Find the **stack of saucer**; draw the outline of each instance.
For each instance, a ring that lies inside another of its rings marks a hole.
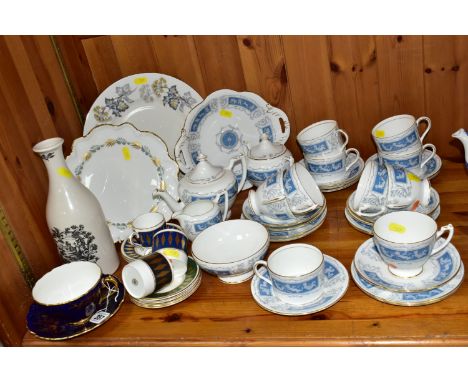
[[[313,176],[320,189],[324,192],[332,192],[346,188],[358,181],[360,173],[363,171],[364,163],[357,149],[353,148],[345,149],[348,142],[348,136],[345,131],[339,128],[336,121],[327,120],[315,123],[302,130],[297,136],[297,140],[303,152],[304,158],[302,162],[307,169]]]
[[[453,226],[450,224],[437,231],[437,225],[433,219],[420,213],[404,211],[387,214],[376,221],[374,227],[374,237],[367,240],[359,247],[354,257],[351,269],[352,276],[356,284],[363,292],[380,301],[395,305],[416,306],[430,304],[441,300],[455,292],[462,282],[464,274],[464,268],[459,252],[450,242],[454,232]],[[447,238],[441,237],[447,232]]]
[[[308,214],[303,215],[302,217],[297,219],[275,220],[266,216],[257,215],[250,206],[248,200],[245,200],[243,205],[241,219],[246,219],[255,221],[265,226],[270,235],[270,242],[284,242],[298,239],[308,235],[318,229],[324,221],[327,213],[326,203],[320,207]]]
[[[181,281],[176,280],[167,285],[162,289],[143,298],[135,298],[130,295],[130,300],[136,305],[145,308],[162,308],[177,304],[185,300],[195,293],[201,283],[202,276],[198,264],[189,256],[187,264],[187,271],[184,279]]]

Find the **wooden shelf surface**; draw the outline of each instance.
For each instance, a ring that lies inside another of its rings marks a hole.
[[[28,346],[246,346],[336,346],[359,345],[387,345],[468,346],[468,284],[466,279],[456,293],[441,302],[421,307],[401,307],[389,305],[370,298],[357,288],[352,280],[344,297],[335,305],[319,313],[297,317],[284,317],[267,312],[256,304],[250,294],[250,281],[237,285],[225,285],[215,277],[204,273],[202,283],[196,293],[187,300],[177,305],[162,309],[143,309],[126,300],[117,314],[102,326],[82,336],[65,341],[54,342],[41,340],[28,333],[24,336],[23,345]],[[349,271],[354,254],[359,245],[370,237],[351,228],[344,215],[345,200],[354,189],[355,185],[348,189],[326,194],[328,213],[324,224],[315,232],[297,241],[312,244],[320,248],[323,252],[340,260]],[[441,214],[437,221],[439,226],[451,223],[455,226],[455,234],[452,242],[460,252],[463,261],[467,264],[468,232],[468,176],[462,163],[456,163],[444,160],[442,171],[431,183],[441,196]],[[244,192],[239,195],[233,210],[233,217],[239,218],[241,204],[248,193]],[[272,243],[269,252],[281,246],[288,243]]]

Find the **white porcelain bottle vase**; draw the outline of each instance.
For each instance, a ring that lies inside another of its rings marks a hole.
[[[95,196],[75,178],[67,166],[62,151],[63,139],[58,137],[45,140],[38,143],[33,147],[33,151],[37,153],[42,158],[47,170],[49,179],[49,189],[46,210],[46,217],[48,226],[55,241],[60,255],[65,262],[80,261],[92,261],[98,264],[104,274],[113,274],[119,266],[119,258],[101,207]]]

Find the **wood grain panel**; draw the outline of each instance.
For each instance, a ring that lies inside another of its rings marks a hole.
[[[217,90],[225,88],[240,91],[245,90],[245,83],[236,37],[234,36],[195,36],[195,44],[202,71],[206,92],[209,94]]]
[[[152,36],[151,41],[158,64],[158,72],[170,75],[179,79],[190,85],[194,89],[204,98],[209,94],[206,91],[201,68],[198,57],[193,36]]]
[[[424,36],[424,70],[425,92],[425,103],[427,114],[432,120],[433,126],[427,141],[436,144],[438,154],[451,159],[460,158],[460,152],[457,146],[452,142],[451,133],[462,127],[466,127],[466,113],[464,109],[467,103],[466,94],[468,62],[466,51],[468,47],[468,41],[465,37],[458,39],[452,36]]]
[[[292,138],[297,135],[292,103],[286,71],[286,65],[282,43],[279,36],[238,36],[237,38],[241,61],[247,90],[260,95],[270,104],[281,109],[287,114],[289,119]],[[287,146],[298,161],[302,156],[301,151],[295,139],[288,139]]]
[[[423,48],[421,36],[375,36],[376,45],[380,102],[382,120],[393,115],[404,114],[410,114],[418,117],[423,115],[425,110],[424,101]]]
[[[333,91],[328,53],[327,38],[323,36],[308,36],[304,37],[296,36],[284,36],[282,39],[286,61],[287,76],[290,88],[294,111],[294,116],[298,132],[309,125],[315,122],[326,119],[336,119],[335,101]]]
[[[337,116],[338,125],[347,131],[350,139],[348,147],[356,147],[365,159],[374,153],[376,149],[372,146],[371,129],[380,120],[380,106],[378,88],[377,59],[374,37],[368,36],[330,36],[329,41],[329,50],[330,64]]]
[[[113,36],[110,37],[118,64],[123,77],[139,73],[156,72],[157,70],[157,60],[153,53],[151,42],[149,38],[145,36]]]

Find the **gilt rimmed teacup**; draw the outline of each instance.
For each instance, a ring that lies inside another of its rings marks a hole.
[[[150,212],[138,216],[133,220],[131,225],[132,229],[132,232],[128,239],[130,243],[134,246],[135,252],[139,255],[143,256],[151,253],[151,247],[152,249],[154,235],[165,227],[166,222],[164,217],[161,213],[155,212]]]
[[[340,151],[330,155],[319,157],[304,155],[304,161],[309,172],[315,177],[324,178],[341,179],[346,173],[352,167],[359,161],[360,157],[359,151],[354,148],[349,148],[349,149]],[[350,153],[355,153],[355,159],[351,161],[347,166],[346,164],[347,158]]]
[[[380,152],[379,156],[383,161],[384,163],[405,168],[409,170],[417,175],[422,176],[425,171],[425,165],[434,157],[436,153],[436,147],[432,144],[428,143],[418,147],[419,146],[412,147],[412,150],[406,150],[402,152],[396,153],[386,153]],[[427,158],[423,160],[423,155],[424,150],[430,150],[431,154]]]
[[[381,164],[376,160],[371,160],[366,163],[355,192],[352,206],[355,212],[362,216],[373,217],[381,214],[386,211],[386,202],[388,187],[388,174],[386,166]]]
[[[297,140],[304,154],[304,155],[317,156],[322,156],[327,155],[344,150],[348,142],[348,136],[345,131],[339,128],[337,122],[333,120],[325,120],[313,124],[303,129],[297,136]]]
[[[324,277],[323,279],[324,256],[320,250],[312,245],[304,244],[291,244],[279,248],[270,254],[267,261],[261,260],[256,262],[254,266],[254,270],[257,276],[272,286],[274,295],[281,300],[287,303],[299,305],[311,302],[319,298],[322,292]],[[269,275],[268,279],[257,270],[261,266],[266,267]]]
[[[413,211],[420,205],[424,207],[428,206],[430,202],[430,183],[427,179],[423,179],[409,171],[401,167],[389,165],[386,165],[388,176],[388,188],[386,206],[391,209],[400,209],[404,208]]]
[[[379,122],[372,130],[372,136],[377,146],[379,153],[394,153],[408,150],[413,152],[416,148],[420,148],[425,137],[431,128],[431,121],[428,117],[422,116],[417,119],[411,115],[396,115]],[[421,121],[425,121],[427,123],[427,127],[420,137],[418,128]]]
[[[137,298],[142,298],[149,295],[158,290],[171,283],[174,278],[174,273],[171,261],[163,254],[156,252],[131,262],[124,267],[122,271],[122,278],[125,288],[132,297]]]
[[[438,231],[436,222],[430,217],[422,213],[410,211],[399,211],[386,214],[377,219],[373,227],[374,234],[373,239],[377,249],[382,259],[388,266],[390,272],[400,277],[414,277],[421,273],[424,265],[430,257],[444,249],[449,243],[453,236],[454,229],[451,224],[442,227]],[[446,239],[435,247],[437,241],[446,231],[448,235]]]
[[[99,306],[113,293],[119,293],[119,286],[115,278],[109,275],[103,275],[99,266],[95,262],[78,261],[65,264],[55,268],[46,274],[38,280],[32,290],[32,295],[35,303],[33,309],[35,313],[31,316],[47,318],[50,322],[65,324],[74,324],[79,325],[90,319],[97,311]]]

